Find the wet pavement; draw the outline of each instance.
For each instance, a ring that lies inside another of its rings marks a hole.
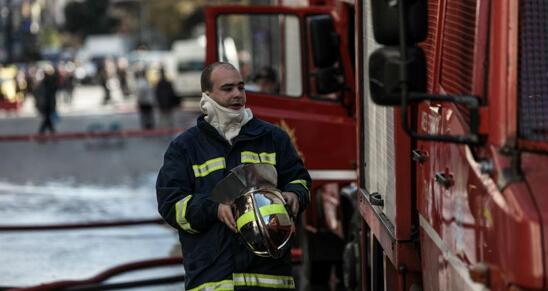
[[[146,219],[158,217],[154,185],[157,172],[162,162],[162,156],[172,136],[163,137],[68,140],[41,142],[0,142],[0,225],[69,223],[126,219]],[[175,232],[165,225],[136,226],[94,229],[20,232],[1,232],[0,238],[0,286],[27,286],[59,280],[88,278],[114,266],[135,261],[169,256],[178,243]],[[85,131],[98,124],[105,128],[113,124],[122,129],[139,129],[138,115],[134,110],[134,101],[115,97],[115,102],[106,106],[101,105],[100,88],[94,87],[77,88],[73,105],[60,104],[61,120],[57,128],[59,132]],[[27,102],[18,115],[0,113],[0,135],[13,134],[31,134],[36,132],[39,122],[31,102]],[[185,104],[187,110],[178,111],[176,117],[177,127],[186,128],[194,124],[197,115],[195,103]],[[183,273],[182,266],[122,276],[115,281],[153,276],[160,277]],[[155,288],[146,287],[142,290],[182,290],[181,284]]]

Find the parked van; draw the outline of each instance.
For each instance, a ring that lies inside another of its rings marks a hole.
[[[205,60],[205,36],[201,36],[197,38],[174,41],[171,51],[173,63],[169,64],[167,69],[169,74],[173,76],[174,89],[177,95],[181,97],[197,97],[201,96],[200,79],[201,72],[204,66]]]

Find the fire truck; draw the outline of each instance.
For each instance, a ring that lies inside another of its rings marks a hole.
[[[347,1],[311,0],[274,6],[217,6],[208,8],[206,13],[207,39],[206,62],[227,61],[239,68],[247,83],[248,104],[256,116],[277,124],[290,134],[314,180],[311,192],[311,204],[300,222],[294,254],[301,266],[301,288],[315,290],[330,284],[330,278],[338,277],[347,290],[548,290],[547,266],[548,196],[542,182],[548,180],[548,132],[546,128],[548,99],[548,35],[546,28],[548,2],[541,0],[364,0]],[[264,76],[258,72],[269,66],[276,90],[265,91],[260,85]]]

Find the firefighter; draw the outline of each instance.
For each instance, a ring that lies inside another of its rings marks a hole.
[[[186,290],[261,290],[294,289],[295,285],[291,272],[290,253],[287,249],[279,259],[259,257],[247,249],[236,228],[236,223],[231,205],[216,203],[208,197],[215,185],[225,177],[233,167],[247,163],[266,163],[274,165],[278,174],[278,186],[292,215],[302,212],[309,203],[309,190],[311,180],[288,135],[278,127],[253,117],[251,110],[245,107],[246,97],[242,75],[230,64],[219,62],[208,66],[203,70],[201,78],[202,96],[200,103],[202,114],[197,120],[197,125],[178,136],[171,142],[164,156],[164,163],[159,173],[156,186],[159,212],[166,221],[178,231],[183,253],[186,276]]]

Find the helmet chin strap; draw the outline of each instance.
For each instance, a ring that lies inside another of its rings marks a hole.
[[[205,114],[205,120],[211,125],[231,144],[233,144],[231,140],[239,134],[241,127],[254,117],[249,108],[242,108],[238,110],[231,109],[220,105],[207,94],[204,92],[200,101],[201,112]]]

